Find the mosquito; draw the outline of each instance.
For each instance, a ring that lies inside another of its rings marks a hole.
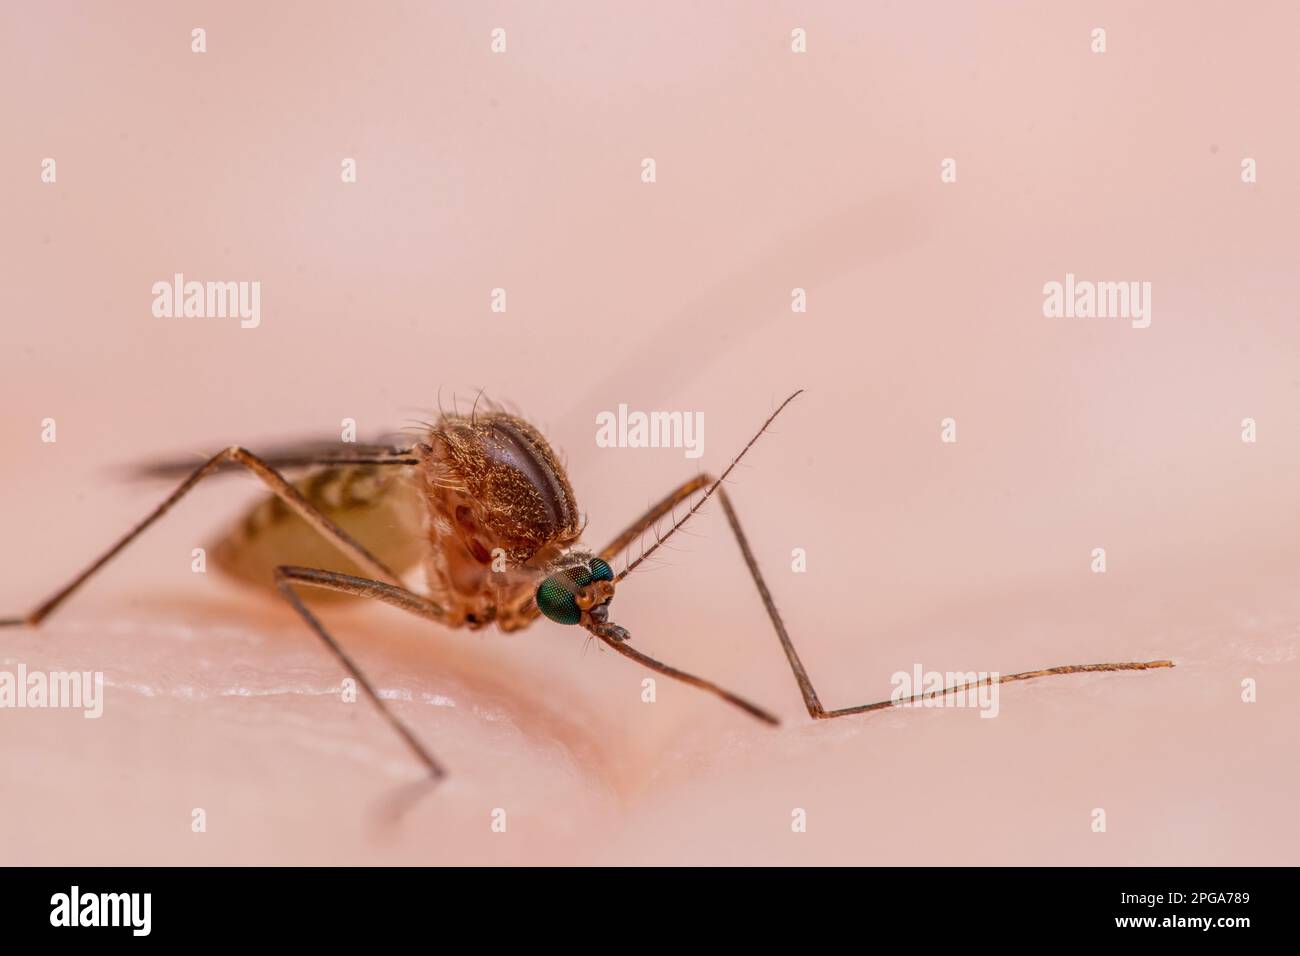
[[[717,498],[797,683],[811,719],[844,718],[977,687],[993,678],[906,698],[832,709],[823,707],[776,605],[723,482],[801,389],[784,400],[719,475],[700,474],[678,485],[597,552],[580,544],[584,527],[567,474],[541,432],[523,419],[499,408],[442,414],[409,446],[355,445],[345,451],[321,445],[299,445],[259,456],[238,445],[225,448],[192,471],[159,506],[72,580],[25,616],[0,620],[0,626],[38,626],[82,586],[209,475],[242,467],[260,479],[271,491],[215,548],[214,561],[235,576],[276,587],[437,782],[447,771],[375,689],[359,666],[305,603],[298,589],[314,589],[377,600],[450,628],[521,630],[543,616],[556,624],[579,627],[642,667],[710,693],[769,725],[780,723],[773,713],[707,679],[673,667],[633,648],[629,631],[609,618],[616,588],[695,517],[705,503]],[[1172,668],[1171,660],[1059,666],[999,676],[998,684],[1068,674]],[[611,564],[667,516],[672,526],[616,574]],[[427,583],[423,594],[407,588],[400,574],[422,565]],[[283,470],[316,468],[297,483],[284,478]],[[173,464],[148,469],[153,474],[175,474],[181,467]],[[694,497],[694,502],[676,519],[677,508]]]

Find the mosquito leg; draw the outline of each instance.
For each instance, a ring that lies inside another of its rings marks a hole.
[[[822,705],[792,642],[766,583],[726,490],[715,485],[729,524],[740,548],[745,562],[787,657],[809,713],[815,719],[828,719],[884,709],[893,705],[893,700],[826,711]],[[1059,666],[1040,670],[999,676],[998,683],[1007,683],[1042,677],[1102,671],[1143,670],[1174,667],[1170,659],[1144,662],[1130,662]],[[978,686],[986,681],[955,686],[941,692],[945,695]],[[921,694],[907,700],[921,700]]]
[[[826,719],[882,709],[895,703],[888,701],[828,711],[822,706],[805,668],[791,640],[727,493],[722,485],[741,460],[787,406],[802,393],[799,389],[782,402],[716,479],[703,475],[690,480],[671,493],[630,526],[600,555],[607,560],[637,537],[680,502],[703,487],[705,491],[656,543],[627,565],[613,580],[617,585],[684,526],[714,494],[718,495],[745,562],[786,655],[810,716],[816,719]],[[1141,670],[1174,667],[1171,660],[1071,665],[1000,676],[998,683],[1007,683],[1041,677],[1099,671]],[[621,653],[634,656],[629,647],[594,630],[592,631]],[[976,684],[946,688],[942,694],[956,693]],[[642,662],[652,667],[659,663],[647,660]],[[672,669],[657,665],[666,674]]]
[[[673,527],[669,534],[673,533],[692,517],[719,485],[711,475],[702,474],[679,486],[650,508],[600,551],[600,557],[609,562],[681,503],[703,488],[709,489]],[[617,635],[618,630],[598,623],[588,629],[592,634],[619,653],[636,661],[647,668],[709,692],[738,707],[757,718],[773,725],[779,724],[779,720],[769,712],[712,682],[680,670],[641,653]],[[784,408],[800,394],[800,389],[785,399],[722,474],[724,479]],[[660,545],[658,541],[653,547],[634,560],[615,580],[620,581]]]
[[[712,477],[706,474],[702,474],[682,485],[666,496],[630,525],[609,544],[598,553],[603,560],[609,561],[619,554],[683,501],[699,490],[712,483]]]
[[[368,678],[309,609],[295,590],[295,585],[315,587],[374,599],[430,620],[441,621],[445,614],[438,605],[426,598],[404,588],[383,582],[320,569],[280,565],[275,572],[276,585],[286,599],[361,687],[384,718],[425,766],[434,780],[442,779],[447,773],[425,747],[380,697]]]
[[[779,719],[768,711],[708,680],[680,670],[648,656],[633,648],[629,643],[596,630],[589,630],[592,634],[619,653],[637,662],[647,668],[711,693],[736,706],[760,720],[773,725],[779,725]]]
[[[0,619],[0,626],[36,626],[66,600],[87,580],[108,563],[170,509],[204,478],[231,462],[244,467],[261,479],[282,501],[358,566],[374,577],[395,584],[398,580],[394,573],[364,548],[361,544],[312,506],[295,487],[261,459],[242,447],[231,446],[211,458],[196,469],[152,512],[69,583],[23,617]]]
[[[679,670],[645,655],[627,643],[596,627],[589,629],[591,633],[613,649],[648,668],[716,695],[761,720],[774,725],[779,724],[779,720],[767,711],[737,695],[709,681]],[[713,484],[715,479],[707,474],[701,474],[676,488],[634,521],[599,553],[601,558],[609,562],[623,551],[657,522],[696,492]]]
[[[703,488],[709,490],[671,530],[669,535],[692,517],[709,497],[716,493],[720,499],[729,524],[788,660],[810,716],[816,719],[827,719],[885,709],[896,704],[892,700],[828,711],[822,706],[805,668],[795,648],[760,570],[730,499],[719,481],[704,473],[690,480],[671,492],[634,522],[599,553],[603,559],[611,560],[678,505]],[[626,644],[592,632],[616,650],[652,669],[708,690],[762,719],[777,722],[767,713],[717,686],[647,657]],[[1041,677],[1100,671],[1142,670],[1174,666],[1170,660],[1156,661],[1070,665],[1000,676],[998,683],[1008,683]],[[977,687],[980,683],[957,685],[940,692],[946,695]],[[639,557],[618,577],[619,581],[643,559]],[[921,699],[922,694],[897,703],[905,703]]]
[[[769,712],[712,682],[680,670],[649,657],[601,627],[588,628],[594,635],[616,651],[650,669],[704,690],[729,702],[757,718],[773,725],[779,724],[779,720]],[[697,491],[714,482],[710,475],[700,475],[675,489],[632,523],[600,552],[600,557],[607,561],[612,560],[648,529]]]

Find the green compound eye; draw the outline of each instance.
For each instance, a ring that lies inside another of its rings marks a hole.
[[[535,597],[538,608],[547,618],[560,624],[573,625],[580,623],[582,613],[576,602],[576,592],[594,581],[614,581],[613,569],[602,558],[591,559],[587,568],[577,567],[564,570],[548,577],[539,585]]]
[[[535,598],[538,607],[547,618],[561,624],[572,625],[578,624],[581,618],[581,611],[576,604],[575,595],[577,591],[591,581],[591,574],[585,568],[571,568],[548,577],[538,587]]]
[[[611,567],[602,559],[597,557],[592,559],[589,565],[593,581],[614,581],[614,575]]]

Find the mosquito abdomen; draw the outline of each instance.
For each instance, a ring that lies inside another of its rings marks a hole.
[[[377,558],[399,574],[417,565],[424,553],[420,497],[407,468],[361,466],[327,467],[293,483],[307,501],[350,534]],[[274,495],[259,501],[211,550],[214,566],[242,581],[259,586],[273,586],[274,568],[285,564],[322,568],[360,576],[364,573]]]

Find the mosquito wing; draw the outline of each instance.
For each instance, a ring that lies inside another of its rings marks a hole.
[[[297,471],[317,466],[380,465],[417,464],[409,444],[359,443],[344,443],[337,440],[322,439],[249,447],[251,451],[277,471]],[[196,452],[190,456],[142,463],[129,469],[128,477],[139,479],[180,479],[190,474],[220,449],[214,448],[206,452]],[[218,471],[233,473],[242,469],[233,462],[223,462]]]
[[[424,506],[419,494],[413,466],[419,462],[407,444],[349,443],[326,439],[251,446],[250,450],[274,469],[285,473],[308,502],[400,575],[416,566],[425,555]],[[273,570],[280,565],[300,565],[364,576],[364,569],[358,568],[275,495],[266,495],[207,548],[212,565],[242,582],[264,588],[273,586]],[[127,471],[131,478],[181,480],[214,455],[213,451],[142,464]],[[224,462],[219,471],[232,474],[242,469]],[[330,592],[323,592],[312,599],[336,597]]]

